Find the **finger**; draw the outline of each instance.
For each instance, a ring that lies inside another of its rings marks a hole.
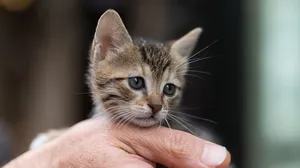
[[[150,128],[150,129],[127,126],[132,128],[126,128],[126,130],[118,130],[118,133],[116,135],[124,144],[129,145],[128,152],[132,152],[137,154],[150,160],[164,165],[168,167],[179,168],[204,168],[211,167],[226,168],[230,161],[230,156],[225,147],[220,146],[207,141],[203,140],[185,132],[180,131],[176,130],[172,130],[163,127],[159,129],[155,128]],[[131,148],[134,151],[130,151]]]
[[[219,166],[216,167],[218,168],[228,168],[229,165],[231,161],[231,156],[229,152],[227,152],[227,154],[226,158],[223,163]]]

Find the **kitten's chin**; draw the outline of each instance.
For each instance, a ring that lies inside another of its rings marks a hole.
[[[135,118],[130,122],[138,126],[143,127],[150,127],[156,125],[157,125],[161,122],[160,121],[153,117],[141,118],[137,118],[139,117]]]

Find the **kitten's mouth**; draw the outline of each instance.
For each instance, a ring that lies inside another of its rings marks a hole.
[[[152,113],[151,114],[147,114],[149,115],[143,116],[135,117],[135,119],[140,120],[158,120],[156,114]]]
[[[149,116],[147,117],[135,117],[134,120],[132,120],[133,123],[139,126],[144,127],[149,127],[157,124],[160,122],[153,116]]]
[[[141,120],[146,120],[151,119],[155,119],[154,116],[151,116],[147,117],[137,117],[134,119]]]
[[[145,113],[145,115],[136,116],[135,119],[140,120],[156,120],[155,115],[156,114],[150,113]]]

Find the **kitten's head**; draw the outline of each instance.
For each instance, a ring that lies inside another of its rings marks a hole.
[[[179,104],[185,81],[184,77],[188,68],[188,58],[193,50],[201,33],[201,28],[197,28],[191,31],[179,39],[166,43],[150,43],[144,40],[134,42],[125,27],[119,15],[114,10],[108,10],[99,19],[91,49],[90,56],[89,83],[94,103],[103,107],[106,113],[110,115],[113,119],[125,120],[139,126],[147,127],[157,124],[167,116],[169,110]]]

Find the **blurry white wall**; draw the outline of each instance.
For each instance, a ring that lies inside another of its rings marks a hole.
[[[246,82],[247,104],[246,108],[247,114],[245,118],[245,128],[247,128],[246,139],[246,146],[248,151],[245,166],[249,168],[300,168],[300,107],[300,26],[300,0],[270,0],[258,1],[248,0],[245,6],[246,20],[246,43],[245,50],[246,58],[245,63],[247,81]]]

